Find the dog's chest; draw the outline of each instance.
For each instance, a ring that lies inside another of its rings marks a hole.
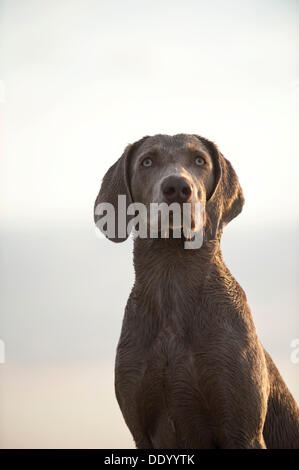
[[[118,352],[116,372],[117,393],[120,400],[120,405],[124,413],[129,412],[130,416],[136,413],[137,420],[143,422],[149,433],[152,441],[156,440],[161,442],[162,436],[168,436],[164,446],[177,446],[178,433],[182,432],[181,422],[185,422],[186,415],[192,419],[201,412],[198,402],[200,391],[197,362],[183,331],[179,331],[179,324],[165,321],[164,325],[148,347],[142,351],[132,345],[129,349],[125,344],[126,351],[123,355],[121,345]]]
[[[186,294],[186,286],[181,283],[170,280],[167,284],[165,280],[163,288],[160,283],[151,285],[154,292],[151,296],[151,303],[145,298],[132,296],[127,305],[128,315],[124,320],[122,333],[119,344],[117,358],[117,372],[124,382],[129,383],[134,388],[133,393],[137,393],[141,390],[141,394],[148,395],[149,391],[153,396],[162,392],[175,394],[182,384],[194,383],[196,374],[195,359],[195,353],[200,346],[200,310],[197,302],[186,304],[185,298]],[[134,321],[130,323],[133,316]]]
[[[201,374],[201,353],[205,340],[205,335],[201,333],[202,327],[202,320],[206,315],[201,315],[200,296],[184,283],[170,281],[164,282],[163,286],[152,284],[152,289],[156,290],[151,296],[151,303],[141,296],[134,293],[129,302],[117,353],[116,366],[116,390],[120,406],[128,422],[133,415],[145,425],[153,440],[160,442],[164,435],[170,438],[164,443],[166,447],[172,446],[176,447],[179,433],[187,435],[189,431],[183,429],[186,423],[193,420],[197,415],[197,432],[200,432],[199,426],[202,421],[198,419],[201,414],[206,415],[205,399],[202,395]],[[189,301],[187,305],[186,301],[186,295]],[[190,289],[186,294],[185,289]]]

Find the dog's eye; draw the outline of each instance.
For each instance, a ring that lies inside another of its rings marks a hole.
[[[142,161],[142,165],[145,167],[151,167],[152,165],[152,160],[149,158],[147,158]]]
[[[205,162],[204,158],[203,158],[199,156],[197,157],[196,157],[195,161],[196,165],[201,166],[202,166],[206,163]]]

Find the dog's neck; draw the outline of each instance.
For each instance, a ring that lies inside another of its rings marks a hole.
[[[200,249],[186,249],[184,246],[184,239],[175,239],[171,238],[163,239],[146,239],[136,238],[134,244],[134,263],[136,278],[136,283],[147,285],[152,282],[154,284],[157,279],[161,282],[171,283],[173,281],[182,281],[191,285],[195,280],[197,288],[206,281],[206,279],[219,264],[223,264],[220,246],[220,238],[208,241],[205,241]]]
[[[233,277],[223,261],[220,248],[220,237],[215,240],[206,241],[200,249],[185,249],[182,239],[136,239],[134,245],[134,264],[136,277],[130,300],[134,304],[130,312],[137,312],[142,326],[140,332],[140,341],[144,341],[146,336],[151,337],[158,333],[160,327],[167,325],[175,325],[179,330],[190,331],[190,316],[198,315],[200,311],[200,305],[204,306],[204,311],[210,305],[208,309],[221,312],[224,304],[239,314],[243,315],[246,297],[242,289]],[[144,336],[144,331],[151,332]],[[221,299],[220,304],[217,299]]]
[[[220,245],[220,239],[205,242],[200,249],[184,249],[184,239],[136,239],[134,243],[134,264],[136,277],[130,301],[136,306],[130,312],[137,312],[143,326],[140,331],[141,340],[144,341],[147,336],[151,337],[156,334],[163,325],[174,325],[180,331],[187,331],[190,327],[189,316],[199,311],[199,304],[209,302],[211,292],[219,291],[225,292],[224,280],[229,272],[222,260]],[[151,334],[144,335],[144,331],[150,331]]]

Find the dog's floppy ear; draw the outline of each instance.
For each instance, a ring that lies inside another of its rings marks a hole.
[[[215,144],[207,139],[197,136],[202,143],[207,147],[213,159],[215,175],[215,180],[214,189],[206,205],[206,212],[207,220],[205,230],[205,239],[209,240],[217,238],[221,235],[223,228],[234,218],[241,212],[244,204],[244,196],[237,176],[230,162],[224,157]]]
[[[133,216],[126,215],[128,206],[133,202],[131,193],[129,177],[129,167],[130,159],[133,153],[137,148],[147,137],[144,138],[133,144],[129,144],[125,149],[121,157],[108,170],[103,179],[100,190],[94,205],[94,220],[99,229],[102,231],[107,238],[115,242],[121,242],[127,239],[129,235],[126,230],[129,221]],[[118,207],[118,196],[125,196],[123,208]],[[112,221],[112,226],[113,230],[109,233],[107,224]],[[110,220],[107,222],[107,215],[110,216]],[[107,223],[103,224],[104,218]],[[112,208],[112,212],[108,211]],[[121,209],[120,214],[118,209]]]

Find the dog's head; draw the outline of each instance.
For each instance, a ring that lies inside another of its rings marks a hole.
[[[97,209],[101,203],[109,203],[115,208],[115,236],[109,238],[116,242],[122,241],[128,237],[128,232],[118,237],[118,224],[121,219],[118,212],[118,195],[126,195],[126,209],[132,203],[142,203],[148,210],[151,203],[165,203],[169,205],[176,203],[181,206],[190,202],[193,230],[199,229],[194,224],[196,203],[201,203],[203,207],[204,219],[204,241],[218,238],[221,234],[223,227],[241,212],[244,201],[243,194],[236,174],[229,161],[224,158],[214,143],[197,135],[179,134],[174,136],[162,135],[148,136],[127,147],[118,161],[109,169],[104,177],[101,188],[95,203],[95,220],[96,224],[103,216]],[[126,215],[125,221],[128,222],[132,215]]]

